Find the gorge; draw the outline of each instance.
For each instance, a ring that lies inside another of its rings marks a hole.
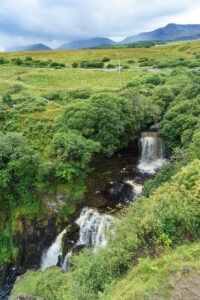
[[[48,249],[44,251],[41,261],[41,270],[44,270],[49,267],[54,265],[54,266],[59,264],[60,256],[62,263],[60,264],[64,271],[69,270],[70,264],[70,260],[74,250],[79,247],[95,248],[99,246],[105,247],[107,243],[106,233],[115,219],[108,212],[101,214],[94,208],[83,207],[79,217],[75,222],[80,227],[78,241],[71,241],[72,245],[71,249],[66,253],[65,257],[62,257],[62,239],[66,231],[65,229],[59,234],[53,243]],[[137,167],[140,173],[138,175],[142,177],[137,177],[137,181],[144,182],[146,179],[145,175],[153,176],[160,166],[166,162],[165,155],[165,149],[163,140],[159,137],[157,132],[143,132],[139,141],[140,155],[140,159]],[[137,196],[142,193],[142,184],[136,183],[134,178],[128,178],[126,173],[123,181],[126,185],[122,195],[118,189],[117,185],[110,189],[110,195],[111,199],[117,195],[120,201],[125,202],[127,195],[126,189],[130,190],[130,186],[132,190],[132,197],[131,202]],[[114,184],[120,184],[119,182]]]

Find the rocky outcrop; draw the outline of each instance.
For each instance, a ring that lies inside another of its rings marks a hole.
[[[44,300],[44,298],[32,296],[24,293],[15,293],[9,297],[9,300]]]
[[[15,264],[20,267],[27,268],[27,267],[31,268],[36,268],[39,266],[42,253],[45,248],[49,247],[55,238],[58,233],[57,218],[59,217],[55,214],[49,216],[45,214],[42,218],[40,217],[39,219],[35,217],[33,220],[27,220],[24,216],[18,221],[21,222],[21,230],[16,233],[13,237],[13,246],[18,248],[19,252],[17,260]],[[61,228],[67,226],[67,222],[61,219]]]
[[[67,231],[63,237],[63,246],[62,257],[65,257],[68,251],[72,249],[74,245],[77,241],[79,237],[79,232],[80,228],[78,224],[74,223],[73,223],[69,231]]]
[[[104,192],[103,192],[105,197],[108,198],[109,201],[111,205],[117,205],[118,203],[125,204],[128,202],[126,201],[130,201],[133,199],[134,193],[133,195],[133,190],[131,185],[125,182],[120,182],[122,183],[111,183],[107,185]]]

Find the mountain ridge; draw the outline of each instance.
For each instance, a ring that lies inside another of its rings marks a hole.
[[[62,45],[58,48],[55,50],[75,50],[87,48],[99,46],[105,44],[114,44],[116,43],[112,40],[108,38],[100,37],[96,37],[94,38],[83,40],[79,40],[73,41],[69,43],[64,44]]]
[[[170,23],[165,26],[158,28],[152,31],[144,32],[131,36],[126,37],[126,38],[119,42],[115,42],[111,39],[103,37],[96,37],[88,39],[78,40],[63,44],[59,47],[55,49],[51,49],[51,48],[41,43],[25,46],[21,46],[8,48],[5,50],[9,52],[12,51],[30,51],[53,50],[73,50],[86,49],[100,46],[105,45],[126,44],[141,41],[175,41],[194,40],[200,38],[200,24],[182,24]]]
[[[196,36],[200,35],[200,25],[198,24],[183,24],[185,25],[173,23],[170,23],[165,26],[154,30],[152,31],[140,33],[136,35],[130,36],[126,38],[121,42],[124,43],[128,43],[140,41],[164,41],[164,40],[168,41],[185,40],[186,38],[191,39]]]
[[[41,43],[36,43],[38,44],[34,44],[25,46],[18,46],[10,47],[6,48],[7,53],[8,52],[23,51],[41,51],[52,50],[51,48],[46,45]]]

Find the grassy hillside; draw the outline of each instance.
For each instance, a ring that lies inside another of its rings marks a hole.
[[[199,296],[200,264],[199,260],[200,256],[200,243],[195,243],[182,246],[173,251],[171,251],[154,260],[149,258],[145,259],[140,259],[137,267],[132,268],[127,276],[122,280],[109,287],[105,293],[99,295],[99,299],[104,300],[159,300],[170,299],[177,300],[181,299],[188,300],[198,300]],[[51,268],[43,272],[28,271],[26,275],[19,278],[13,291],[13,297],[10,299],[16,299],[14,295],[21,293],[28,293],[35,296],[51,297],[50,295],[51,291],[54,299],[71,299],[64,293],[65,283],[67,279],[67,274],[63,274],[58,268]],[[55,279],[54,284],[47,279],[53,278]],[[63,290],[63,294],[60,294],[59,290]]]
[[[176,43],[153,47],[149,49],[144,48],[136,49],[119,49],[85,50],[63,51],[44,51],[20,52],[2,53],[1,56],[10,61],[14,58],[24,59],[28,56],[36,60],[46,61],[50,59],[54,62],[63,63],[67,66],[61,69],[50,68],[35,68],[27,66],[1,65],[0,76],[0,92],[4,92],[6,88],[15,84],[19,84],[25,89],[27,93],[38,95],[46,90],[53,89],[70,89],[84,87],[91,87],[97,89],[115,89],[119,88],[118,74],[112,70],[107,72],[87,70],[73,69],[72,64],[76,61],[79,65],[81,61],[91,61],[96,59],[101,60],[106,56],[111,60],[103,65],[106,69],[109,64],[118,68],[118,58],[120,58],[122,67],[127,66],[131,69],[124,69],[122,73],[122,85],[126,85],[135,76],[136,70],[131,68],[143,67],[148,69],[154,66],[159,67],[160,63],[172,61],[179,58],[185,59],[190,64],[194,62],[194,66],[200,66],[199,55],[200,41],[191,41],[193,42]],[[139,60],[145,57],[150,61],[145,64],[145,61]],[[133,60],[133,64],[128,62]],[[171,66],[179,65],[176,63]]]
[[[200,282],[200,265],[199,261],[200,255],[200,243],[195,243],[193,244],[185,245],[178,248],[174,251],[171,251],[154,260],[146,259],[140,259],[137,267],[133,268],[125,278],[119,282],[113,285],[111,289],[104,293],[100,298],[104,300],[145,300],[149,299],[156,300],[172,299],[175,300],[182,299],[187,300],[194,299],[198,300],[200,291],[199,280]]]

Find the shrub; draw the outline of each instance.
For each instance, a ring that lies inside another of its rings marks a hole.
[[[198,62],[192,62],[187,66],[190,68],[195,68],[200,66],[200,63]]]
[[[102,62],[109,62],[110,60],[110,58],[108,57],[104,57],[102,60]]]
[[[28,56],[25,58],[25,61],[32,61],[33,60],[32,57]]]
[[[62,179],[67,179],[69,182],[74,176],[77,177],[89,171],[88,166],[93,154],[99,151],[100,145],[92,140],[86,139],[79,135],[72,133],[58,133],[54,135],[51,146],[53,157],[57,156],[56,157],[55,166],[56,164],[56,176]]]
[[[64,68],[65,66],[66,65],[62,63],[52,62],[50,63],[50,67],[55,68]]]
[[[2,98],[2,102],[6,104],[11,105],[13,104],[13,99],[12,101],[11,95],[8,91],[7,93],[3,93]]]
[[[159,85],[163,83],[164,83],[164,79],[158,74],[153,74],[149,75],[146,79],[146,83],[152,84],[155,85]]]
[[[123,68],[121,69],[125,70],[131,68],[127,65],[125,65],[121,67]]]
[[[128,62],[127,63],[131,64],[135,63],[135,61],[131,59],[130,59],[126,61]]]
[[[161,134],[165,139],[166,143],[169,148],[174,148],[178,146],[187,146],[191,140],[193,132],[197,123],[199,119],[200,113],[200,97],[198,97],[189,101],[184,99],[181,103],[177,103],[170,107],[165,114],[160,124],[160,128],[159,130]],[[184,134],[189,133],[189,140],[184,138]]]
[[[10,62],[8,60],[3,57],[0,57],[0,65],[8,64]]]
[[[72,67],[75,68],[77,68],[79,64],[77,62],[73,62],[75,63],[72,63]]]
[[[175,172],[173,164],[169,163],[167,163],[163,165],[158,171],[155,178],[149,180],[144,183],[143,194],[147,197],[151,196],[156,189],[163,184],[171,179]]]
[[[147,62],[148,61],[148,57],[142,57],[140,58],[139,58],[138,62],[140,63]]]
[[[93,91],[89,88],[78,88],[80,89],[76,89],[69,91],[69,97],[73,98],[74,99],[87,99],[91,96],[92,92]]]
[[[10,61],[15,65],[22,65],[23,63],[22,59],[20,58],[14,58]]]
[[[89,101],[86,104],[85,101],[75,103],[67,105],[64,112],[63,116],[59,120],[58,126],[64,128],[61,130],[68,131],[69,129],[73,130],[77,130],[86,138],[88,138],[98,142],[101,144],[101,149],[109,156],[113,155],[114,150],[120,141],[120,137],[122,137],[124,133],[124,127],[123,122],[120,117],[120,108],[116,97],[111,95],[103,94],[99,94],[91,97]]]
[[[80,68],[87,68],[88,61],[81,61],[80,64]]]
[[[102,61],[96,60],[92,60],[94,61],[81,61],[80,66],[82,68],[103,68],[104,64]]]
[[[108,64],[107,67],[108,69],[112,69],[117,67],[116,66],[112,64]]]

